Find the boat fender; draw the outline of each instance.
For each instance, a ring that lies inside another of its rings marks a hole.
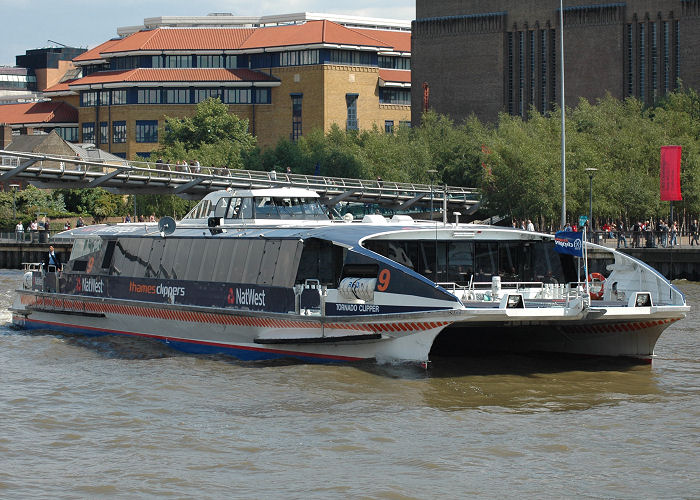
[[[589,286],[589,290],[590,296],[592,300],[599,300],[603,299],[605,278],[602,274],[595,272],[589,274],[588,278]]]

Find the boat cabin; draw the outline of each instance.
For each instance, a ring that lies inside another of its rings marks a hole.
[[[182,219],[182,223],[186,224],[194,222],[201,223],[206,223],[212,218],[218,219],[216,225],[260,222],[273,220],[280,221],[300,220],[309,221],[329,221],[330,217],[328,209],[320,203],[320,197],[316,192],[297,188],[274,188],[268,189],[225,191],[217,191],[209,194],[204,198]]]

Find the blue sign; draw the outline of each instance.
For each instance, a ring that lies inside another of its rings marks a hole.
[[[583,257],[583,242],[582,238],[583,234],[581,232],[565,231],[558,231],[555,235],[555,250],[559,253],[577,256],[578,257]]]

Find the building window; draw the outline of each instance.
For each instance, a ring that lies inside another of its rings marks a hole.
[[[626,54],[627,78],[626,93],[628,97],[634,95],[634,61],[633,24],[627,24],[627,33],[626,41],[627,47]]]
[[[392,120],[385,120],[385,133],[389,134],[393,134],[394,132],[394,121]]]
[[[529,105],[534,105],[536,102],[536,40],[535,31],[529,31],[528,60],[529,58],[529,71],[528,75],[529,85]]]
[[[116,156],[121,158],[126,159],[126,153],[113,152],[112,154]]]
[[[99,94],[99,102],[101,106],[109,106],[110,104],[110,91],[100,91]]]
[[[151,67],[154,68],[162,68],[163,66],[163,56],[161,55],[155,55],[151,56]]]
[[[379,100],[380,104],[386,104],[411,105],[411,93],[410,89],[399,89],[379,88]]]
[[[291,51],[281,52],[279,66],[289,66],[308,65],[319,64],[319,50],[298,50],[296,51]]]
[[[158,120],[136,120],[136,143],[154,143],[158,142]]]
[[[78,127],[58,127],[54,129],[59,136],[66,141],[71,142],[78,142]]]
[[[114,90],[113,89],[111,98],[112,100],[112,105],[120,105],[127,104],[127,91],[125,90]]]
[[[202,68],[220,68],[224,67],[224,55],[197,55],[197,67]]]
[[[97,105],[97,91],[81,91],[81,101],[80,106],[85,107],[93,106]]]
[[[247,104],[251,103],[251,89],[224,89],[224,103],[229,104]]]
[[[520,116],[524,116],[524,107],[525,73],[525,47],[524,32],[518,32],[518,41],[519,75],[518,100],[518,113]]]
[[[222,92],[221,89],[195,89],[195,104],[203,101],[210,97],[216,99],[221,99]]]
[[[115,70],[125,70],[138,68],[140,64],[140,56],[127,56],[125,57],[115,57],[110,60],[110,69]]]
[[[646,102],[646,27],[644,23],[640,23],[639,26],[639,97],[643,102]]]
[[[557,78],[556,71],[557,73],[556,45],[555,36],[556,38],[556,33],[555,29],[550,29],[550,38],[549,45],[551,57],[550,69],[550,96],[549,98],[551,102],[556,102],[557,98],[556,86],[557,84]]]
[[[368,52],[362,52],[346,50],[334,50],[329,50],[329,62],[334,64],[355,65],[372,65],[372,54]]]
[[[409,121],[399,121],[399,128],[411,128],[411,122]]]
[[[346,126],[346,130],[359,130],[359,122],[357,114],[357,106],[358,94],[346,94],[347,117]]]
[[[513,77],[514,79],[513,70],[514,70],[513,63],[514,54],[513,53],[513,33],[509,32],[507,35],[507,78],[508,82],[507,93],[507,106],[508,114],[512,115],[514,110],[513,105]]]
[[[378,58],[378,65],[380,68],[395,69],[406,70],[410,70],[410,58],[406,57],[394,56],[384,56],[380,55]]]
[[[165,89],[165,103],[170,104],[189,104],[189,93],[190,93],[188,89]]]
[[[137,98],[137,104],[157,104],[161,103],[161,89],[138,89]]]
[[[657,23],[653,22],[651,25],[650,35],[651,49],[651,87],[650,85],[651,96],[654,102],[656,101],[658,92],[658,40]]]
[[[108,122],[100,122],[100,134],[99,141],[101,144],[105,144],[109,142],[109,126]]]
[[[169,68],[192,68],[192,56],[188,55],[169,55],[164,57],[164,67]]]
[[[238,67],[237,60],[237,56],[235,55],[228,55],[226,56],[225,57],[225,68],[230,69],[234,69]]]
[[[546,31],[541,29],[540,34],[540,101],[541,99],[540,107],[540,111],[544,112],[548,110],[547,90],[547,54],[548,56]]]
[[[291,141],[297,141],[302,134],[302,94],[291,94],[292,106],[292,128]]]
[[[670,43],[669,22],[664,20],[663,25],[663,91],[665,95],[670,91]]]
[[[121,143],[126,143],[126,121],[114,121],[112,125],[113,129],[113,140],[112,142],[116,144]]]
[[[271,104],[271,94],[269,88],[264,88],[262,89],[255,89],[255,104]]]
[[[95,122],[86,122],[82,124],[82,143],[94,143],[95,137]]]
[[[680,25],[679,21],[674,21],[675,29],[675,80],[673,85],[674,89],[678,88],[680,77],[680,67],[681,63],[680,50]]]

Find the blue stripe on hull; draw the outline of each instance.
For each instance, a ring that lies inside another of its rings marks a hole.
[[[13,316],[13,324],[18,327],[29,330],[49,330],[89,336],[120,335],[135,337],[143,337],[159,341],[175,349],[186,353],[211,355],[220,354],[231,356],[243,361],[262,361],[293,358],[307,362],[318,363],[342,363],[362,360],[359,358],[319,354],[297,353],[290,351],[276,350],[254,347],[228,345],[211,342],[187,340],[179,340],[155,335],[134,333],[88,327],[84,327],[60,323],[23,318],[17,322]]]

